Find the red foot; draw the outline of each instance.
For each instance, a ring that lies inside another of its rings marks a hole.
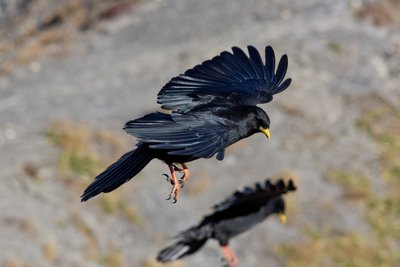
[[[175,175],[174,168],[171,166],[173,165],[168,165],[169,169],[170,169],[171,177],[171,184],[173,184],[173,186],[168,198],[166,199],[168,200],[172,198],[173,198],[173,202],[176,203],[178,199],[181,187],[179,182]]]
[[[183,181],[183,182],[185,185],[188,180],[190,176],[190,172],[186,165],[183,163],[181,164],[183,168],[182,170],[184,174]]]
[[[236,255],[231,248],[227,245],[226,246],[222,246],[222,248],[224,255],[225,259],[227,262],[229,267],[236,267],[238,263],[238,260]]]

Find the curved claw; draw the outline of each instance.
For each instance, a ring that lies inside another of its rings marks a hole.
[[[220,259],[222,266],[223,267],[231,267],[230,263],[224,258],[223,257],[221,258]]]
[[[166,181],[172,184],[173,184],[173,182],[169,175],[164,173],[165,174],[161,174],[166,177]]]
[[[171,192],[166,200],[171,200],[171,199],[174,194],[174,193]],[[173,204],[177,203],[177,199],[176,195],[175,195],[172,202]]]
[[[180,172],[183,170],[181,169],[175,165],[174,164],[172,165],[175,172],[176,171]]]
[[[169,175],[165,174],[163,174],[166,178],[173,186],[171,192],[168,197],[167,200],[171,200],[169,199],[173,198],[173,203],[177,203],[177,200],[179,196],[180,190],[183,186],[185,181],[185,177],[182,177],[183,180],[179,180],[176,178],[175,171],[186,171],[184,170],[178,169],[175,165],[171,164],[169,165],[168,166],[170,171],[171,177]]]
[[[169,199],[173,198],[173,203],[177,203],[177,201],[181,187],[180,184],[180,182],[177,182],[177,184],[174,184],[171,192],[169,195],[168,199],[166,200],[171,200]]]

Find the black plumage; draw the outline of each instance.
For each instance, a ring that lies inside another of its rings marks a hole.
[[[281,195],[297,189],[291,179],[286,185],[282,179],[274,184],[267,180],[263,184],[257,183],[253,188],[247,187],[240,191],[237,191],[223,202],[215,206],[212,214],[205,216],[199,224],[179,234],[175,243],[161,251],[156,259],[161,262],[167,262],[179,259],[194,253],[202,247],[209,238],[216,239],[219,243],[223,250],[226,261],[231,266],[236,266],[237,262],[237,258],[234,252],[230,249],[229,244],[230,239],[248,230],[264,220],[271,214],[279,214],[283,223],[286,221],[285,212],[285,202]]]
[[[191,174],[184,163],[200,158],[209,158],[216,154],[218,160],[224,159],[224,152],[226,147],[257,132],[262,132],[269,138],[270,119],[264,110],[255,105],[271,101],[274,95],[286,89],[291,84],[291,79],[284,80],[288,63],[286,54],[282,56],[275,72],[275,57],[272,47],[265,47],[265,65],[257,49],[248,45],[249,57],[240,48],[232,47],[233,53],[224,51],[218,56],[201,64],[170,80],[161,90],[158,95],[157,101],[163,109],[171,110],[172,114],[167,114],[158,112],[149,114],[141,118],[127,122],[124,128],[126,132],[138,138],[137,149],[129,152],[99,175],[95,180],[84,192],[81,198],[83,202],[103,192],[109,192],[128,181],[145,167],[154,158],[158,158],[168,164],[171,175],[169,179],[173,187],[170,197],[174,196],[175,202],[178,197],[181,185],[185,183]],[[175,171],[184,172],[181,182],[176,178]],[[181,164],[182,168],[178,168],[175,164]]]

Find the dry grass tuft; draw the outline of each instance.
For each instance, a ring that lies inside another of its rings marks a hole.
[[[115,192],[111,194],[102,194],[99,201],[100,207],[102,211],[108,214],[113,214],[119,211],[120,211],[124,210],[127,205],[127,204],[124,198],[117,192]]]
[[[116,267],[121,267],[125,266],[124,256],[122,252],[118,250],[115,250],[104,256],[100,257],[99,262],[99,264],[103,266]]]
[[[65,121],[63,122],[57,122],[53,124],[47,129],[46,134],[47,138],[54,144],[61,149],[59,157],[59,166],[64,170],[68,170],[76,174],[81,175],[79,174],[95,175],[97,170],[96,169],[100,169],[100,160],[93,150],[90,146],[92,136],[92,132],[90,128],[82,124]]]
[[[81,231],[86,239],[86,244],[84,253],[86,258],[93,259],[97,258],[99,254],[99,250],[97,238],[92,229],[82,218],[78,213],[74,212],[71,215],[71,221],[74,226],[79,230]]]
[[[40,180],[39,173],[39,168],[35,163],[31,162],[26,162],[23,167],[24,172],[29,176],[35,180]]]
[[[158,267],[162,265],[156,261],[152,258],[151,259],[150,257],[146,259],[141,262],[139,266],[142,267]]]
[[[398,27],[400,24],[400,0],[376,0],[362,5],[356,9],[355,14],[358,18],[364,19],[368,18],[372,19],[373,23],[377,26],[397,25]]]
[[[7,259],[3,262],[2,267],[23,267],[24,265],[24,264],[21,260],[17,259],[9,258]]]
[[[277,248],[275,251],[287,260],[285,266],[292,267],[299,267],[338,266],[361,266],[365,267],[382,266],[382,261],[379,254],[376,253],[377,246],[373,243],[371,244],[368,237],[354,233],[349,233],[330,236],[331,235],[323,235],[314,233],[313,236],[306,237],[304,240],[294,245],[284,245]]]
[[[368,198],[372,193],[372,191],[369,179],[365,175],[360,172],[355,172],[357,171],[352,172],[341,170],[332,170],[326,175],[325,179],[330,182],[334,183],[342,187],[344,191],[344,197],[353,200],[364,200]]]
[[[382,175],[389,184],[391,189],[394,190],[399,187],[400,183],[400,138],[400,107],[395,107],[383,100],[378,100],[380,105],[376,108],[368,111],[363,117],[358,120],[356,125],[367,132],[379,145],[381,151]],[[400,189],[396,192],[400,194]]]
[[[60,149],[58,160],[58,164],[64,175],[64,181],[69,185],[83,187],[95,176],[103,170],[107,165],[120,156],[129,145],[126,138],[118,134],[98,129],[93,129],[82,123],[78,123],[69,121],[62,121],[51,124],[45,132],[46,137],[56,146]]]
[[[148,258],[144,260],[140,263],[139,267],[185,267],[186,265],[181,261],[177,261],[169,263],[162,264],[158,262],[151,257],[148,257]]]
[[[113,192],[112,194],[101,194],[99,204],[102,211],[108,214],[120,214],[133,223],[140,225],[144,224],[144,219],[138,212],[135,206],[129,205],[122,195],[117,192]]]
[[[71,220],[74,225],[86,236],[91,239],[95,239],[96,238],[93,232],[93,231],[86,223],[79,214],[74,212],[74,213],[71,214]]]
[[[48,240],[43,244],[42,249],[42,253],[44,257],[49,263],[53,263],[56,261],[58,254],[57,246],[55,242],[52,240]]]
[[[37,232],[37,227],[33,221],[29,218],[11,217],[6,217],[2,219],[3,223],[7,226],[13,227],[17,229],[21,232],[24,233],[30,237],[33,237]]]
[[[75,39],[79,38],[85,30],[93,28],[98,28],[102,21],[116,17],[129,11],[140,0],[65,0],[56,5],[49,5],[49,1],[30,1],[25,10],[3,21],[4,26],[0,30],[0,74],[6,74],[10,72],[17,66],[29,63],[44,55],[65,55],[68,49],[68,45]]]
[[[131,222],[139,225],[144,226],[146,221],[144,217],[140,215],[135,206],[129,205],[131,206],[126,206],[123,211],[124,216]]]

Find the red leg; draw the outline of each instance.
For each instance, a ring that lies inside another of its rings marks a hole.
[[[188,180],[190,176],[190,172],[186,165],[187,164],[181,163],[183,169],[182,171],[184,172],[183,183],[184,181],[184,185]]]
[[[172,196],[175,204],[177,202],[181,186],[180,188],[180,185],[178,179],[176,177],[173,166],[172,165],[168,165],[171,175],[171,183],[173,183],[173,187],[168,199],[170,199]]]
[[[238,263],[238,260],[236,255],[232,249],[227,245],[226,246],[222,246],[222,251],[223,249],[224,256],[226,260],[229,265],[229,267],[236,267]]]

